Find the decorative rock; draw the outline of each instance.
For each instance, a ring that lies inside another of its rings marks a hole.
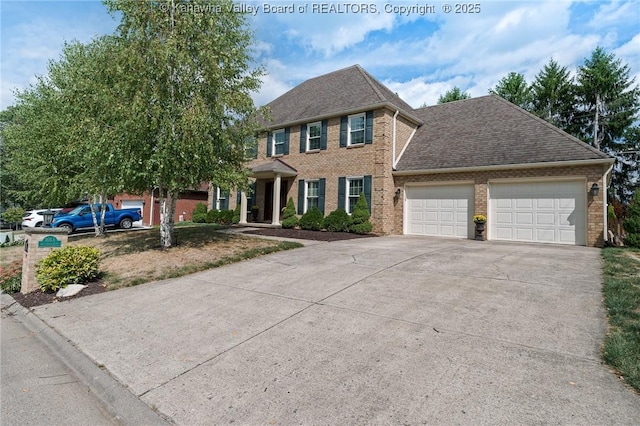
[[[86,285],[76,284],[71,284],[64,288],[59,289],[57,293],[56,294],[57,297],[69,297],[77,294],[83,289],[87,287]]]

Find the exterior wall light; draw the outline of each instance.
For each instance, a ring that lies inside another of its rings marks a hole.
[[[399,198],[399,197],[401,193],[401,189],[400,188],[396,188],[398,189],[395,192],[395,197],[398,198]]]
[[[594,197],[598,196],[599,192],[600,189],[598,184],[597,183],[593,183],[589,192],[590,195]]]

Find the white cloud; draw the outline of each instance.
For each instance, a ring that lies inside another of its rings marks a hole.
[[[637,27],[640,14],[640,7],[637,1],[623,1],[615,0],[610,2],[602,2],[600,8],[590,21],[589,20],[588,26],[594,29],[604,29],[613,26],[618,26],[627,24],[631,24]]]

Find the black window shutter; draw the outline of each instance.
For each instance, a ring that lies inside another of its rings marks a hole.
[[[301,178],[298,183],[298,206],[297,210],[299,215],[303,214],[304,203],[305,185],[305,181]]]
[[[221,201],[220,210],[228,210],[229,203],[229,199],[230,193],[227,193],[223,192],[221,193],[223,198]]]
[[[365,135],[365,144],[372,144],[373,140],[373,111],[367,111],[366,114]]]
[[[340,131],[340,147],[346,147],[347,145],[347,134],[348,122],[348,118],[347,116],[343,116],[342,118],[341,116]]]
[[[290,137],[290,128],[286,128],[285,131],[285,135],[284,150],[283,154],[286,155],[290,154],[289,153]]]
[[[328,123],[327,120],[323,120],[321,124],[321,130],[320,149],[322,150],[326,150],[327,148],[327,127]]]
[[[324,178],[320,178],[318,184],[318,204],[319,208],[323,215],[325,214],[325,185],[326,179]]]
[[[216,209],[217,200],[218,188],[214,186],[213,189],[213,200],[211,208],[214,209]]]
[[[251,198],[251,203],[247,205],[247,209],[250,211],[253,206],[257,204],[257,182],[254,181],[254,182],[250,184],[251,192],[251,194],[249,194],[250,200]]]
[[[365,197],[368,205],[369,213],[371,213],[372,209],[371,201],[372,195],[372,176],[370,175],[366,175],[363,180]]]
[[[344,177],[339,177],[338,184],[338,208],[345,209],[345,200],[346,182],[346,178]]]
[[[305,124],[300,126],[300,143],[299,152],[303,154],[306,150],[306,135],[307,125]]]
[[[266,152],[267,157],[271,157],[272,155],[272,134],[273,133],[269,132],[267,134],[267,154]]]

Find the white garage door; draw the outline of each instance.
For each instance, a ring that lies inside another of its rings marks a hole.
[[[123,209],[128,208],[139,208],[142,216],[143,208],[144,205],[142,200],[123,200],[121,201],[122,207]],[[142,226],[142,221],[137,221],[133,222],[134,227],[135,226]]]
[[[473,237],[472,215],[474,190],[473,185],[449,185],[445,186],[411,186],[406,188],[406,199],[405,210],[406,214],[405,227],[405,234],[443,236],[469,238]]]
[[[584,182],[578,181],[569,182],[550,182],[495,184],[490,184],[490,208],[489,235],[491,239],[582,245],[586,245],[586,187]]]

